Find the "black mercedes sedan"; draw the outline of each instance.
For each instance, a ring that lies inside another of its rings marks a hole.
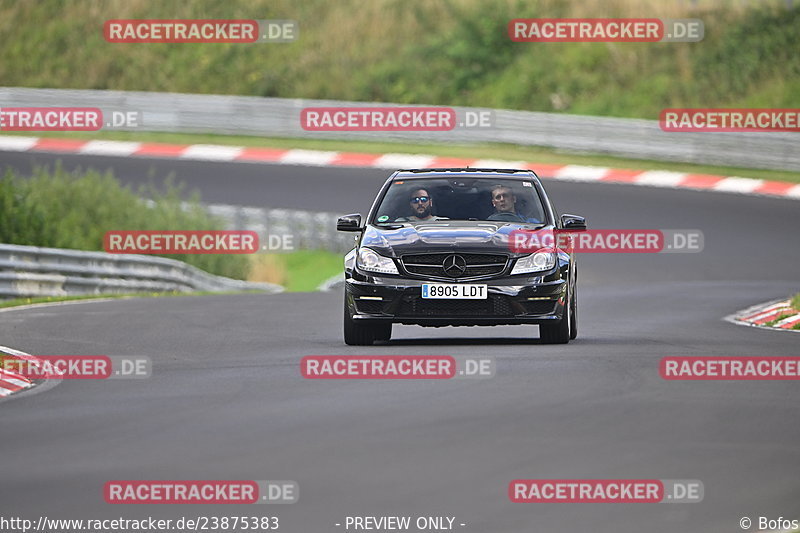
[[[568,240],[539,238],[554,233],[586,230],[585,218],[573,215],[558,215],[538,178],[532,170],[449,168],[404,170],[395,171],[383,185],[365,220],[357,213],[338,218],[337,230],[359,233],[355,247],[345,258],[344,339],[348,345],[370,345],[377,340],[389,341],[394,323],[428,326],[475,326],[538,324],[541,343],[566,343],[577,336],[577,265]]]

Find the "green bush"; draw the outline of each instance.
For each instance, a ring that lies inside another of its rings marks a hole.
[[[145,187],[136,193],[121,185],[110,172],[103,174],[93,171],[69,173],[58,165],[52,171],[44,167],[36,168],[31,178],[21,179],[10,170],[0,179],[0,243],[98,251],[103,249],[103,235],[110,230],[216,230],[225,229],[223,222],[208,215],[199,203],[199,198],[194,194],[187,203],[188,208],[181,208],[183,189],[168,181],[165,192],[151,186]],[[195,255],[166,255],[162,256],[184,261],[208,272],[244,280],[250,271],[248,257],[239,255],[199,254]],[[143,197],[149,198],[153,204],[148,205]]]
[[[61,0],[14,1],[0,0],[0,80],[8,86],[184,92],[471,106],[648,118],[656,118],[664,107],[797,107],[800,103],[800,4],[789,10],[785,0],[736,1],[588,0],[581,2],[562,0],[438,0],[341,0],[333,3],[320,0],[187,0],[183,2],[108,0],[101,2],[65,2]],[[514,18],[555,17],[641,17],[700,18],[705,23],[705,38],[699,43],[514,43],[507,36],[507,23]],[[117,44],[105,42],[101,30],[105,20],[115,18],[230,18],[293,19],[299,21],[299,40],[285,44]]]

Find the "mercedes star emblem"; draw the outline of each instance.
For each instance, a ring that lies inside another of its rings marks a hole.
[[[466,261],[462,255],[448,255],[443,262],[443,269],[446,274],[452,277],[459,277],[466,271],[467,265]]]

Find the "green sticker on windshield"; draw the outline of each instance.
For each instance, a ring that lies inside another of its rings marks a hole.
[[[377,218],[378,222],[384,222],[388,220],[389,218],[389,216],[385,215],[383,215]]]

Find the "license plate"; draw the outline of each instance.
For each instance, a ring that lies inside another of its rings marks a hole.
[[[422,284],[422,298],[427,299],[487,299],[487,285],[483,284],[457,284],[442,283],[438,284]]]

